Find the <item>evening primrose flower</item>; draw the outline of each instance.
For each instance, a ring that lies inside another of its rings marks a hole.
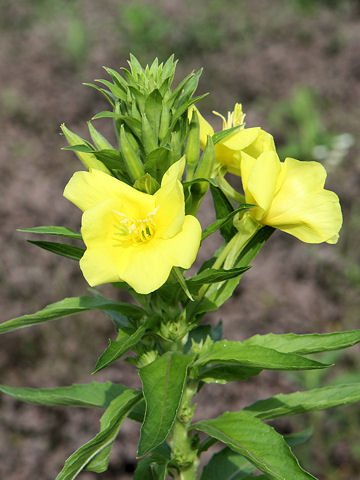
[[[138,293],[147,294],[161,287],[166,281],[173,266],[189,268],[195,260],[201,239],[201,227],[197,219],[189,214],[185,216],[183,187],[180,181],[186,161],[181,159],[170,167],[163,177],[160,189],[153,195],[146,194],[107,174],[95,169],[75,173],[65,188],[64,196],[83,211],[81,232],[87,248],[80,262],[80,267],[87,282],[92,286],[110,282],[125,281]]]
[[[326,171],[320,163],[312,161],[301,161],[291,158],[286,158],[282,163],[275,152],[270,151],[262,153],[256,160],[247,155],[242,159],[241,168],[241,175],[246,202],[257,205],[248,212],[260,224],[272,226],[293,235],[303,241],[309,243],[318,243],[323,242],[336,243],[339,237],[338,233],[342,224],[342,215],[338,197],[334,192],[324,189]]]
[[[259,127],[245,128],[245,123],[244,121],[245,115],[242,111],[242,105],[236,102],[233,112],[228,112],[227,118],[216,112],[212,112],[223,120],[223,130],[238,126],[239,128],[215,144],[216,159],[219,163],[224,165],[230,173],[237,175],[241,175],[241,162],[244,154],[249,155],[254,158],[258,158],[259,155],[265,151],[275,151],[275,147],[273,137]],[[193,107],[197,111],[200,127],[200,143],[203,150],[205,147],[208,135],[212,136],[215,132],[211,125],[207,122],[197,109]]]

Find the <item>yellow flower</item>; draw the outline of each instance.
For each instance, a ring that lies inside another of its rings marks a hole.
[[[216,159],[220,163],[226,166],[228,171],[236,175],[241,175],[241,161],[245,153],[256,159],[262,152],[270,150],[275,151],[275,147],[273,137],[259,127],[245,128],[244,117],[241,104],[236,103],[233,112],[229,112],[226,120],[220,113],[212,112],[216,115],[221,117],[223,121],[223,130],[237,126],[241,127],[215,144]],[[197,111],[200,125],[200,143],[203,150],[205,147],[208,135],[214,135],[214,130],[195,107],[192,108]]]
[[[269,151],[262,154],[256,159],[245,155],[241,164],[241,175],[246,202],[257,205],[249,212],[259,223],[277,228],[293,235],[303,241],[309,243],[318,243],[323,242],[336,243],[339,237],[338,233],[342,224],[342,215],[338,197],[334,192],[324,189],[326,171],[320,163],[312,161],[301,161],[291,158],[287,158],[281,163],[275,152]]]
[[[123,182],[98,170],[76,172],[65,187],[64,196],[83,211],[81,232],[87,248],[80,262],[80,267],[88,283],[93,286],[109,282],[125,281],[139,293],[147,294],[161,287],[166,281],[173,266],[189,268],[195,260],[201,239],[201,227],[196,217],[184,214],[184,192],[180,181],[186,161],[181,159],[170,167],[163,177],[160,189],[153,195],[146,194],[135,189]]]

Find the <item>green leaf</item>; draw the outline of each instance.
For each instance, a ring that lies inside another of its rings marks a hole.
[[[187,369],[193,358],[192,356],[183,354],[176,352],[168,352],[152,363],[140,369],[140,376],[143,386],[143,392],[146,404],[146,409],[144,422],[141,431],[140,440],[138,448],[138,457],[142,457],[152,451],[158,446],[165,441],[169,434],[174,423],[181,401],[186,379]]]
[[[144,166],[145,171],[147,172],[159,182],[161,182],[162,177],[164,173],[169,165],[169,156],[170,150],[165,147],[159,147],[148,154]]]
[[[255,467],[244,457],[233,451],[230,448],[226,447],[214,455],[213,455],[208,464],[204,468],[200,480],[242,480],[248,477],[248,475],[255,471]]]
[[[258,375],[262,370],[261,368],[245,367],[237,365],[220,365],[222,364],[204,368],[200,371],[199,378],[202,381],[206,383],[213,383],[224,384],[235,381],[244,380],[252,376]]]
[[[212,138],[214,145],[225,138],[238,130],[239,130],[240,126],[236,126],[234,127],[217,132],[212,136]]]
[[[96,373],[105,368],[114,362],[127,352],[135,347],[141,339],[145,333],[147,326],[142,324],[134,333],[129,334],[124,332],[120,335],[116,341],[110,340],[107,348],[98,360],[93,373]]]
[[[290,394],[280,394],[270,398],[256,402],[244,409],[250,414],[265,420],[270,420],[275,418],[309,412],[312,411],[321,410],[360,401],[360,383],[346,385],[339,385],[314,389],[303,392],[297,392]]]
[[[312,437],[313,431],[312,427],[310,427],[300,432],[289,434],[284,436],[284,438],[287,444],[291,447],[293,447],[305,443]]]
[[[96,85],[91,83],[83,83],[83,85],[88,86],[95,89],[101,93],[108,101],[114,108],[115,104],[115,103],[112,97],[112,93],[111,92]]]
[[[18,400],[34,404],[38,404],[52,406],[66,406],[89,407],[107,407],[112,400],[129,389],[123,385],[113,383],[109,381],[105,383],[93,382],[89,384],[76,384],[65,387],[47,388],[43,389],[11,387],[0,384],[0,391]]]
[[[60,226],[40,226],[36,227],[17,229],[18,231],[28,233],[43,234],[50,235],[54,235],[78,239],[82,239],[81,234],[69,228],[64,227]]]
[[[194,300],[188,288],[187,282],[185,281],[182,271],[178,268],[180,267],[173,267],[172,272],[173,275],[175,279],[179,284],[181,288],[185,294],[190,300],[190,301],[194,301]]]
[[[9,320],[0,324],[0,334],[5,333],[20,328],[22,328],[60,318],[70,315],[91,310],[107,310],[119,312],[130,318],[139,319],[146,313],[141,308],[130,304],[86,296],[81,297],[70,297],[49,305],[34,314],[30,314]]]
[[[278,334],[256,335],[244,341],[243,343],[249,345],[258,345],[274,349],[281,352],[288,353],[310,354],[341,349],[352,346],[360,342],[360,330],[353,330],[351,331],[330,333],[328,334],[305,334],[299,335],[291,333],[287,334]]]
[[[134,480],[165,480],[167,471],[167,465],[168,461],[162,459],[155,455],[151,455],[151,456],[144,459],[139,462],[136,469],[134,473]]]
[[[159,130],[160,119],[162,108],[162,97],[158,89],[154,89],[151,93],[146,99],[145,104],[145,112],[148,119],[152,127],[156,137],[157,138]]]
[[[266,226],[258,231],[253,238],[249,241],[241,252],[234,266],[237,268],[249,265],[275,230],[274,228]],[[208,299],[219,308],[232,294],[239,282],[239,278],[235,278],[229,280],[217,289],[217,291]]]
[[[81,259],[85,251],[85,249],[78,247],[70,245],[59,243],[57,242],[28,240],[26,241],[37,246],[41,248],[56,254],[62,256],[78,261]]]
[[[190,289],[201,286],[204,284],[216,283],[224,281],[232,278],[237,277],[243,273],[250,268],[249,266],[247,267],[233,268],[228,270],[220,269],[211,269],[211,268],[203,270],[198,274],[190,278],[186,279],[186,283]]]
[[[222,220],[228,216],[233,213],[234,209],[229,201],[225,195],[220,188],[210,184],[210,188],[213,199],[214,206],[217,220]],[[233,225],[227,222],[220,228],[220,231],[225,240],[228,241],[234,236],[237,231]]]
[[[215,232],[219,229],[223,228],[234,216],[237,213],[243,210],[245,210],[252,207],[252,205],[250,204],[242,204],[240,207],[230,212],[223,218],[218,219],[207,227],[205,229],[202,234],[202,241],[209,236]]]
[[[141,393],[131,390],[127,390],[113,400],[101,419],[101,430],[94,438],[81,447],[67,459],[63,468],[56,478],[56,480],[71,480],[77,477],[80,472],[88,465],[91,460],[112,444],[118,433],[122,423],[129,412],[141,398]]]
[[[294,370],[326,368],[332,365],[318,362],[296,354],[278,352],[272,349],[264,347],[249,345],[245,345],[240,342],[223,340],[214,343],[203,350],[195,364],[202,366],[211,363],[237,364],[246,367],[251,367],[275,370]]]
[[[297,480],[314,479],[314,477],[302,469],[290,449],[281,435],[268,425],[262,423],[262,421],[245,412],[227,412],[215,419],[202,421],[195,424],[193,428],[201,431],[226,444],[234,451],[242,455],[263,472],[267,474],[271,479],[278,480]]]

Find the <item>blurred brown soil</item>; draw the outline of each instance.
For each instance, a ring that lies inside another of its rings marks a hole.
[[[61,196],[64,186],[79,164],[71,153],[59,150],[65,143],[59,134],[59,126],[64,120],[70,128],[86,136],[85,123],[96,112],[107,108],[101,98],[80,83],[102,77],[101,64],[116,68],[125,64],[126,56],[98,25],[100,21],[105,26],[119,5],[115,1],[97,2],[89,1],[80,13],[87,25],[94,26],[95,36],[86,64],[79,68],[62,54],[61,44],[52,29],[60,35],[65,26],[61,21],[49,25],[41,20],[27,24],[32,12],[28,1],[0,2],[4,12],[0,25],[0,120],[1,124],[0,169],[1,264],[0,268],[2,320],[38,310],[47,304],[66,297],[86,294],[87,288],[76,263],[47,253],[25,242],[26,235],[16,232],[16,228],[40,225],[64,225],[78,230],[81,213]],[[357,133],[360,129],[360,18],[356,3],[340,12],[325,8],[312,16],[296,16],[287,3],[262,0],[253,8],[253,2],[243,2],[243,17],[230,9],[224,15],[230,35],[236,21],[249,25],[248,37],[230,39],[217,51],[188,52],[179,66],[179,76],[193,68],[205,67],[200,90],[213,92],[204,103],[204,109],[226,111],[236,101],[243,101],[249,125],[266,125],[267,120],[259,99],[270,105],[289,95],[295,84],[310,85],[328,102],[326,125],[335,131]],[[338,246],[308,246],[278,231],[254,262],[254,267],[244,277],[233,298],[215,315],[209,315],[209,321],[223,320],[226,339],[240,340],[256,333],[319,332],[358,328],[357,309],[360,303],[357,287],[350,284],[345,272],[346,265],[359,262],[358,235],[360,230],[359,173],[358,150],[354,149],[344,163],[330,171],[329,184],[341,196],[346,227]],[[89,374],[113,333],[111,323],[101,314],[89,313],[1,336],[0,361],[1,383],[13,386],[47,387],[107,380],[117,381],[132,387],[139,385],[134,367],[120,363],[93,377]],[[9,480],[54,479],[66,457],[97,432],[100,411],[31,406],[1,395],[0,400],[0,477]],[[260,398],[299,388],[290,377],[269,371],[244,383],[205,386],[197,399],[202,406],[195,418],[215,417],[226,409],[235,410]],[[132,477],[139,426],[127,420],[115,444],[110,470],[100,478],[124,480]],[[354,467],[337,465],[339,479],[355,480],[360,473],[360,468],[345,445],[344,459]],[[185,8],[189,3],[162,1],[166,16],[191,15]],[[207,224],[210,206],[209,202],[202,207],[202,223]],[[209,242],[199,256],[200,263],[214,246]],[[120,295],[108,286],[101,291],[114,298]],[[98,474],[84,473],[79,476],[84,480],[99,478]],[[98,124],[106,134],[112,130],[106,121]],[[353,349],[353,359],[359,359],[359,352]],[[292,428],[280,422],[280,428]]]

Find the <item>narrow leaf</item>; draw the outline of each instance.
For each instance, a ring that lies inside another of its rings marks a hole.
[[[72,229],[60,226],[40,226],[36,227],[16,229],[21,232],[30,233],[50,235],[54,235],[78,239],[82,239],[81,234]]]
[[[242,204],[240,207],[230,212],[223,218],[218,219],[207,227],[205,229],[203,232],[202,237],[202,241],[209,236],[221,228],[234,217],[235,214],[243,210],[245,210],[252,207],[252,205],[250,204]]]
[[[275,229],[271,227],[265,226],[259,230],[251,240],[247,244],[241,252],[234,266],[236,268],[249,265],[251,262],[259,252],[265,243],[271,236]],[[239,282],[239,278],[234,278],[229,280],[220,287],[214,294],[210,296],[209,300],[219,308],[232,294]]]
[[[234,127],[217,132],[212,136],[212,138],[214,145],[225,138],[239,130],[240,126],[236,126]]]
[[[176,280],[179,284],[181,288],[189,299],[192,301],[194,301],[194,300],[188,288],[187,283],[184,278],[182,273],[178,267],[173,267],[172,272]]]
[[[18,400],[34,404],[38,404],[52,406],[65,406],[88,407],[108,407],[111,401],[128,389],[125,385],[111,383],[109,381],[105,383],[93,382],[89,384],[76,384],[65,387],[47,388],[43,389],[10,387],[4,385],[0,385],[0,391]]]
[[[360,401],[360,383],[333,386],[314,389],[303,392],[297,392],[290,394],[280,394],[267,399],[258,401],[244,409],[248,413],[264,420],[270,420],[275,418],[303,413],[330,408]]]
[[[234,209],[229,201],[220,188],[210,184],[210,188],[213,199],[214,206],[217,220],[222,220],[227,217],[233,213]],[[226,241],[230,241],[236,232],[235,226],[226,221],[220,229],[221,234]]]
[[[135,332],[131,334],[127,334],[121,335],[120,339],[115,341],[110,340],[109,345],[97,362],[93,373],[96,373],[105,368],[114,362],[130,350],[131,350],[136,346],[143,336],[146,330],[146,326],[142,324]]]
[[[244,341],[243,343],[249,345],[258,345],[274,349],[281,352],[287,353],[291,352],[292,353],[309,354],[335,350],[346,348],[354,345],[360,342],[360,330],[352,330],[354,331],[339,332],[324,334],[305,334],[299,335],[291,333],[287,334],[278,334],[256,335]]]
[[[236,365],[221,365],[216,365],[202,369],[199,375],[200,380],[206,383],[213,383],[224,384],[235,381],[244,380],[251,377],[259,374],[262,370],[261,368],[247,367]]]
[[[197,423],[192,427],[213,437],[229,446],[232,450],[242,455],[263,472],[267,474],[271,479],[278,480],[299,480],[314,479],[314,477],[302,469],[297,460],[281,435],[276,432],[273,428],[245,412],[227,412],[215,419],[202,421]]]
[[[146,409],[144,422],[142,427],[138,451],[138,457],[144,456],[163,443],[169,434],[173,425],[181,402],[184,387],[186,379],[187,369],[192,360],[192,356],[183,354],[176,352],[168,352],[150,364],[140,369],[140,376],[143,386],[143,392],[146,404]]]
[[[226,270],[222,269],[207,269],[203,270],[198,274],[185,280],[189,288],[191,288],[205,284],[216,283],[236,277],[242,274],[251,267],[240,267]]]
[[[98,298],[86,296],[81,297],[70,297],[49,305],[34,314],[30,314],[9,320],[0,324],[0,334],[5,333],[20,328],[22,328],[60,318],[70,315],[91,310],[107,310],[119,312],[130,318],[139,319],[146,313],[141,308],[134,305]]]
[[[241,365],[245,367],[252,367],[275,370],[300,370],[325,368],[331,365],[318,362],[296,354],[278,352],[272,349],[264,347],[249,345],[245,345],[239,342],[223,340],[214,343],[204,350],[194,365],[205,365],[209,363],[220,363]]]
[[[28,240],[26,241],[48,251],[55,254],[78,261],[81,259],[85,251],[85,249],[78,247],[70,245],[59,243],[57,242]]]
[[[56,478],[56,480],[71,480],[77,477],[78,475],[95,456],[112,444],[117,435],[121,425],[128,413],[141,398],[141,393],[131,390],[127,390],[111,402],[102,419],[100,432],[91,440],[81,447],[67,459],[63,468]]]

